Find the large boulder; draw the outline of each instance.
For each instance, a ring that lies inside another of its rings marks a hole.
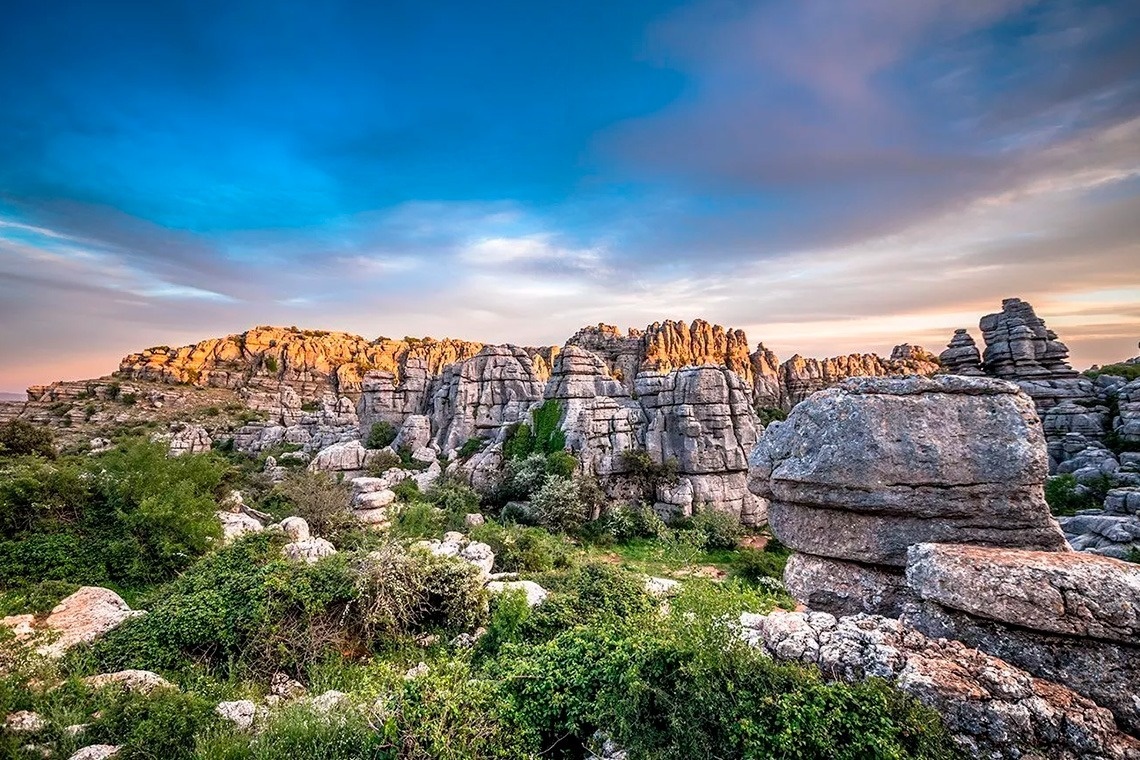
[[[856,379],[816,394],[796,408],[784,423],[770,425],[752,453],[751,487],[759,496],[771,499],[769,518],[776,535],[795,550],[852,561],[900,567],[906,564],[906,548],[914,543],[946,541],[1059,551],[1067,550],[1063,535],[1049,513],[1042,491],[1048,465],[1041,428],[1031,400],[1010,383],[988,379],[946,375],[931,377]]]
[[[92,642],[130,618],[146,614],[142,611],[132,610],[120,596],[109,589],[86,586],[60,601],[43,622],[41,627],[57,635],[53,640],[41,647],[41,652],[51,657],[59,657],[75,646]]]

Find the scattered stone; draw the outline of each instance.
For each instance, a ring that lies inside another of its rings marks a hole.
[[[223,701],[216,706],[215,711],[223,719],[231,722],[241,730],[249,730],[253,725],[257,712],[256,704],[250,700]]]
[[[472,528],[484,525],[486,521],[484,516],[480,513],[469,513],[465,515],[464,521],[467,528]]]
[[[303,697],[307,694],[307,689],[299,682],[293,679],[283,672],[277,672],[272,677],[270,681],[270,694],[284,700],[291,700]]]
[[[111,673],[86,677],[83,681],[93,688],[97,689],[113,685],[118,686],[127,691],[148,694],[158,689],[179,689],[176,685],[151,671],[130,669]]]
[[[343,692],[335,690],[329,690],[311,699],[310,703],[315,712],[328,713],[341,706],[347,704],[347,695]]]
[[[492,581],[487,584],[487,588],[490,593],[495,594],[517,591],[522,591],[525,595],[528,607],[534,607],[539,605],[547,599],[549,592],[537,583],[527,580],[521,581]]]
[[[479,568],[485,576],[490,573],[494,565],[495,556],[490,546],[484,543],[478,542],[471,542],[460,551],[459,557]]]
[[[201,425],[183,425],[174,432],[169,441],[169,456],[175,457],[190,454],[204,453],[212,450],[213,442],[208,432]]]
[[[48,723],[38,714],[32,711],[22,710],[7,715],[4,722],[4,729],[12,733],[19,734],[28,734],[37,733],[47,727]]]
[[[69,760],[103,760],[116,756],[121,750],[120,746],[101,744],[99,745],[90,745],[79,750],[70,757]]]
[[[653,577],[648,577],[645,584],[645,589],[647,593],[653,596],[661,597],[673,595],[679,591],[681,585],[679,581],[665,578]]]
[[[295,516],[290,516],[281,521],[280,527],[289,538],[294,541],[304,541],[311,537],[309,526],[303,518]]]
[[[420,663],[406,671],[404,676],[405,680],[413,680],[425,676],[429,673],[429,669],[426,663],[421,661]]]
[[[228,545],[248,534],[259,532],[264,529],[262,523],[245,513],[226,511],[217,511],[217,516],[222,525],[223,543]]]
[[[59,635],[55,639],[39,648],[40,652],[51,657],[59,657],[76,645],[90,643],[130,618],[146,613],[132,610],[118,594],[105,588],[85,586],[63,600],[55,607],[44,621],[42,627]]]
[[[282,549],[283,556],[290,561],[296,561],[314,564],[319,560],[337,553],[335,546],[327,540],[322,538],[310,538],[304,540],[296,541],[286,544]]]

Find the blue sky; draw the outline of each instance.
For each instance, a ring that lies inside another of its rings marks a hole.
[[[743,328],[781,353],[836,354],[922,340],[937,351],[955,326],[971,327],[1007,295],[1032,299],[1085,364],[1136,354],[1140,312],[1140,3],[881,0],[665,3],[44,2],[6,7],[0,37],[0,389],[111,371],[119,355],[148,345],[181,343],[271,322],[348,330],[367,335],[446,335],[498,342],[559,343],[584,323],[640,325],[660,319],[701,317]]]

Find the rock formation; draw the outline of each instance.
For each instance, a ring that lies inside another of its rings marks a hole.
[[[870,613],[899,619],[904,631],[956,640],[1024,670],[1035,678],[1058,683],[1110,711],[1124,731],[1140,736],[1140,705],[1132,697],[1140,688],[1140,568],[1108,558],[1072,553],[1044,503],[1042,485],[1047,475],[1047,454],[1032,400],[1014,384],[995,379],[946,375],[929,378],[850,380],[814,396],[793,410],[787,421],[770,425],[753,451],[750,484],[758,495],[771,499],[770,523],[777,536],[795,551],[784,578],[790,592],[811,609],[841,615]]]
[[[871,677],[884,679],[938,711],[962,748],[972,757],[1014,759],[1030,757],[1093,760],[1097,758],[1140,758],[1140,741],[1121,733],[1110,712],[1072,690],[1036,677],[1007,662],[952,640],[929,638],[901,621],[865,614],[837,618],[824,612],[776,612],[766,615],[741,615],[741,636],[776,660],[814,664],[830,677],[852,682]]]

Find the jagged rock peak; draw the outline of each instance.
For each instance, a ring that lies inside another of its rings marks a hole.
[[[1031,305],[1017,298],[1009,298],[1002,301],[1002,311],[982,317],[979,324],[985,343],[983,362],[987,373],[998,377],[1014,379],[1057,378],[1075,377],[1077,374],[1068,363],[1069,350],[1036,314]]]
[[[314,392],[331,389],[340,393],[359,393],[364,374],[369,371],[388,371],[399,378],[409,360],[421,360],[430,374],[438,374],[444,366],[475,355],[483,348],[482,343],[450,339],[416,338],[367,340],[360,336],[341,332],[260,326],[239,334],[209,339],[184,347],[157,346],[123,357],[118,373],[134,379],[238,389],[256,379],[281,381]]]
[[[946,350],[940,354],[939,359],[948,373],[969,376],[980,376],[984,375],[981,365],[981,355],[973,338],[965,328],[957,329]]]

